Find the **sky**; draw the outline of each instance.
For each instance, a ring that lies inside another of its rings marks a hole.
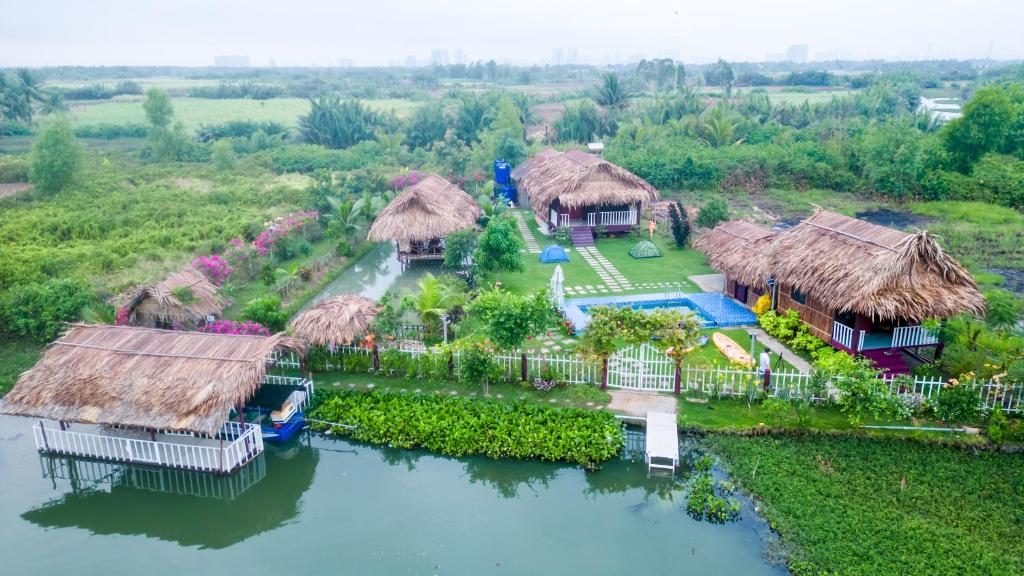
[[[529,0],[490,2],[475,0],[75,0],[0,0],[0,67],[74,65],[212,65],[217,55],[246,55],[253,66],[331,66],[347,60],[360,67],[402,62],[412,55],[422,64],[430,62],[432,50],[445,49],[451,61],[459,50],[468,61],[493,59],[520,63],[546,63],[575,51],[579,63],[615,62],[641,55],[671,57],[687,62],[702,62],[720,57],[734,61],[760,61],[795,44],[808,44],[810,59],[840,56],[853,59],[1024,58],[1024,0],[701,0],[629,0],[625,1]]]

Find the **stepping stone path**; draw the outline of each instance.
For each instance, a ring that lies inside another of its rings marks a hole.
[[[620,271],[593,246],[587,247],[578,247],[577,251],[588,265],[592,268],[603,281],[605,285],[592,286],[587,284],[581,292],[578,286],[565,288],[566,293],[577,294],[583,293],[590,294],[613,292],[620,292],[633,289],[632,283],[622,275]]]
[[[542,251],[540,247],[530,230],[521,212],[515,211],[513,215],[517,223],[518,228],[523,239],[528,252],[532,254],[538,254]]]

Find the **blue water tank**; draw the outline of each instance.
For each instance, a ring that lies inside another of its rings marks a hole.
[[[497,159],[494,164],[495,178],[495,183],[499,185],[506,185],[510,183],[510,177],[511,167],[509,163],[503,159]]]

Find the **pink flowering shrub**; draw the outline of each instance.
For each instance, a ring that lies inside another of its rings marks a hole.
[[[270,335],[270,331],[259,323],[250,321],[240,322],[226,319],[224,320],[218,320],[205,326],[200,330],[201,332],[232,335],[245,335],[266,336]]]
[[[236,237],[230,241],[230,245],[225,252],[224,257],[227,262],[236,272],[240,272],[244,275],[246,280],[250,280],[254,278],[260,267],[259,258],[259,253],[255,247],[241,239]]]
[[[198,256],[192,263],[192,267],[202,272],[210,281],[219,286],[223,284],[231,274],[232,270],[225,259],[217,255],[212,255],[208,256]]]
[[[425,177],[425,174],[416,170],[411,170],[411,171],[400,174],[391,179],[388,186],[393,190],[397,191],[418,183]]]
[[[274,244],[298,232],[305,232],[315,227],[318,221],[319,215],[317,211],[301,211],[286,215],[265,223],[265,228],[253,242],[253,246],[261,257],[273,252]]]
[[[129,324],[129,311],[127,306],[122,306],[117,309],[116,314],[115,325],[120,326]]]

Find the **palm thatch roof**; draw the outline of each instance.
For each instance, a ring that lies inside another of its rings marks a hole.
[[[353,294],[346,294],[322,300],[302,313],[290,323],[290,327],[293,335],[306,341],[311,345],[323,347],[349,345],[357,338],[367,334],[378,312],[378,306],[373,300]]]
[[[723,223],[703,234],[694,243],[694,247],[707,255],[711,266],[741,284],[749,286],[764,286],[771,275],[767,267],[768,261],[767,255],[776,234],[772,231],[745,220],[738,220]]]
[[[131,324],[153,327],[176,324],[186,329],[194,329],[202,325],[207,316],[219,316],[226,304],[223,298],[219,295],[217,286],[211,282],[200,272],[190,267],[170,275],[157,284],[140,284],[114,299],[115,305],[128,307],[129,320]],[[182,298],[180,293],[184,290],[191,294],[191,297]]]
[[[877,319],[892,320],[900,317],[916,323],[929,318],[944,318],[963,313],[984,314],[984,299],[970,273],[944,251],[933,236],[924,230],[911,234],[824,210],[819,210],[795,227],[778,235],[771,250],[769,268],[776,279],[812,296],[830,309],[860,313]]]
[[[0,413],[65,421],[214,434],[228,418],[231,408],[245,401],[260,387],[275,351],[290,351],[304,356],[306,344],[280,334],[272,336],[237,336],[122,326],[76,324],[62,337],[51,344],[34,367],[23,373],[0,405]]]
[[[414,241],[425,241],[444,237],[453,232],[472,228],[480,214],[480,208],[471,196],[447,180],[435,174],[429,174],[421,180],[403,191],[381,210],[369,230],[368,239],[376,242],[393,240],[409,242]]]
[[[575,149],[563,153],[547,149],[528,159],[529,168],[512,175],[518,178],[518,188],[527,193],[531,207],[544,213],[556,199],[561,206],[568,208],[602,205],[646,204],[657,200],[659,196],[655,188],[634,174],[599,157]]]
[[[903,319],[918,323],[928,318],[945,318],[963,313],[984,314],[985,302],[970,273],[944,251],[933,236],[926,231],[907,233],[821,209],[789,230],[773,234],[749,223],[731,222],[720,225],[697,241],[694,246],[708,254],[712,266],[743,283],[756,285],[770,278],[810,295],[827,309],[857,313],[881,320]]]

